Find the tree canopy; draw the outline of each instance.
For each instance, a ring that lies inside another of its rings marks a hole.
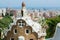
[[[2,17],[4,18],[0,20],[0,28],[4,29],[5,28],[9,26],[9,25],[12,21],[11,17],[9,16],[4,16],[6,17]]]
[[[47,18],[46,21],[47,25],[48,23],[49,28],[47,30],[47,34],[46,38],[50,38],[54,36],[54,31],[55,33],[57,23],[59,23],[60,21],[60,15],[52,18]]]

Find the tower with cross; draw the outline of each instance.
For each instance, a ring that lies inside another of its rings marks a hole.
[[[21,27],[22,27],[26,24],[21,20],[18,25]]]
[[[26,16],[27,16],[27,11],[25,5],[24,1],[23,3],[22,1],[22,6],[21,13],[21,17]]]

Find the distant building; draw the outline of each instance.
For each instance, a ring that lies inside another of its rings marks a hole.
[[[5,16],[6,12],[6,9],[5,8],[1,8],[0,11],[0,19],[1,19]]]
[[[10,12],[10,16],[15,16],[16,18],[17,12],[16,10],[11,10]]]
[[[3,13],[4,17],[6,13],[6,9],[5,8],[1,8],[0,11],[0,15],[1,17]]]

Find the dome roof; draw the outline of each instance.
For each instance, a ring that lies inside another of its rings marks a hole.
[[[25,5],[25,2],[22,2],[22,7],[26,6]]]

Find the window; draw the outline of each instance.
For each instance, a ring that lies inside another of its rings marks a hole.
[[[14,38],[9,39],[12,40],[14,40]]]
[[[17,29],[14,29],[14,34],[18,33],[17,32]]]
[[[29,39],[32,40],[34,39]]]
[[[15,33],[17,33],[17,30],[15,28]]]
[[[29,30],[26,30],[26,33],[29,33]]]
[[[17,24],[21,27],[25,26],[25,23],[22,21],[21,21]]]
[[[31,31],[29,30],[31,29],[26,29],[25,32],[26,35],[29,35]]]

